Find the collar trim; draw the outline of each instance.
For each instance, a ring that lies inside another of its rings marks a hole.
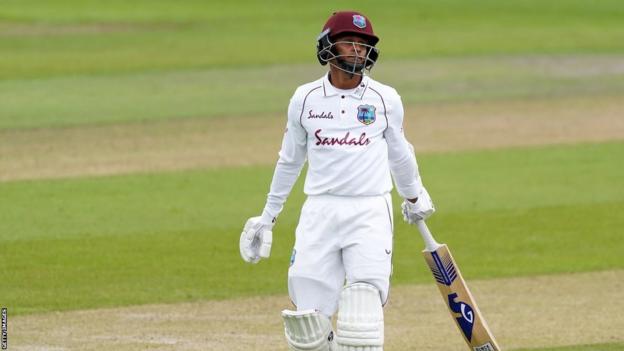
[[[329,73],[327,73],[322,80],[324,96],[326,97],[330,97],[338,95],[349,95],[353,97],[361,100],[363,98],[364,94],[368,87],[370,80],[368,76],[364,75],[361,81],[357,88],[347,90],[339,89],[333,86],[329,80]]]

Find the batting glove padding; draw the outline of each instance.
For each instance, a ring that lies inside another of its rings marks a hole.
[[[424,220],[431,216],[435,211],[435,209],[432,200],[427,191],[424,187],[423,187],[415,204],[405,199],[401,206],[404,220],[409,224],[416,225],[419,220]]]
[[[249,263],[255,263],[259,262],[261,258],[268,258],[270,254],[272,242],[272,225],[264,224],[260,222],[260,217],[253,217],[247,220],[240,238],[240,253],[243,260]]]

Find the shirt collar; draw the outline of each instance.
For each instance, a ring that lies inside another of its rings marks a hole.
[[[329,97],[337,95],[349,95],[361,100],[368,86],[370,80],[368,76],[364,75],[361,82],[356,88],[347,90],[339,89],[333,86],[329,80],[329,73],[327,73],[322,80],[324,96]]]

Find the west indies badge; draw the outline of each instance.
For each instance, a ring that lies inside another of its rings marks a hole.
[[[369,125],[375,122],[376,118],[375,107],[371,105],[360,105],[358,107],[357,120],[366,125]]]
[[[357,27],[362,29],[366,27],[366,20],[364,16],[360,15],[353,15],[353,24]]]

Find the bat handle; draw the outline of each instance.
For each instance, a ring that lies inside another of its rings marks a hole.
[[[421,220],[417,221],[417,226],[423,239],[425,243],[425,249],[430,252],[432,252],[436,250],[441,246],[434,238],[432,234],[428,228],[424,220]]]

